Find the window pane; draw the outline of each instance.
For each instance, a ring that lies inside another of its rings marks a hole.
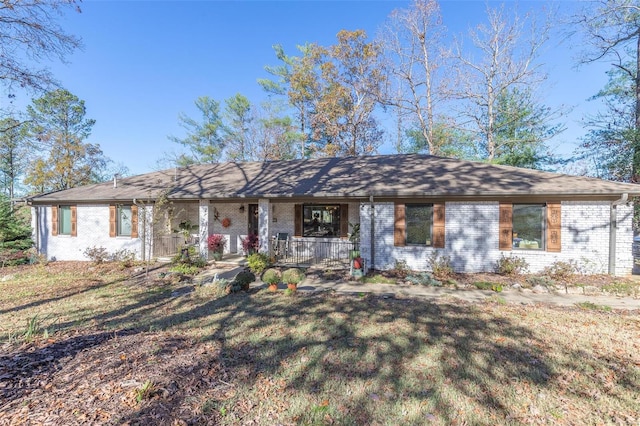
[[[132,223],[131,218],[132,217],[131,212],[131,206],[120,206],[118,209],[118,235],[123,236],[130,236],[131,234]]]
[[[340,205],[303,205],[303,236],[308,237],[338,237],[340,234]]]
[[[58,210],[59,220],[59,232],[58,230],[59,235],[71,235],[71,206],[60,206]]]
[[[544,215],[545,205],[513,204],[513,244],[515,248],[528,249],[544,249]]]
[[[433,212],[433,205],[415,204],[406,204],[405,207],[406,233],[406,244],[432,245],[431,237]]]

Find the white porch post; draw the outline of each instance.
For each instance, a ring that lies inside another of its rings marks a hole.
[[[208,200],[199,200],[199,250],[201,255],[204,259],[208,259],[208,247],[207,240],[209,232],[209,204]]]
[[[270,201],[267,199],[260,199],[258,202],[258,230],[260,248],[259,246],[259,252],[269,254],[270,234]]]

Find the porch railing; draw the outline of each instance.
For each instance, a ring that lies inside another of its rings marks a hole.
[[[359,244],[346,240],[329,240],[297,239],[289,239],[287,240],[273,240],[271,247],[271,254],[278,264],[291,265],[306,267],[313,265],[319,265],[330,268],[348,268],[355,251],[359,251]]]

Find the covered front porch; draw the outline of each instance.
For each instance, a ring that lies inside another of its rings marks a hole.
[[[308,203],[274,202],[268,199],[250,200],[242,199],[238,200],[201,200],[194,202],[178,202],[165,206],[155,215],[159,218],[153,225],[153,257],[171,257],[187,246],[194,246],[202,256],[208,259],[212,257],[207,244],[208,237],[214,233],[224,236],[223,259],[235,255],[246,255],[247,251],[243,246],[243,241],[251,234],[258,235],[258,252],[267,253],[276,264],[304,267],[320,265],[330,268],[349,267],[350,260],[359,254],[359,242],[353,231],[359,222],[359,203],[326,203],[320,204]]]

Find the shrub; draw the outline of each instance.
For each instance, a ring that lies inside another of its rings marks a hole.
[[[207,242],[209,250],[215,252],[219,252],[223,250],[227,240],[225,236],[221,234],[212,234],[208,236]]]
[[[249,268],[254,274],[259,275],[269,266],[269,259],[267,255],[262,253],[252,253],[247,258],[247,264]]]
[[[259,248],[259,238],[257,234],[250,234],[246,237],[241,239],[242,248],[244,252],[250,255],[256,253]]]
[[[450,257],[445,255],[440,255],[440,253],[436,251],[433,251],[428,260],[428,264],[430,265],[433,275],[437,278],[442,279],[450,277],[455,273],[451,264]]]
[[[179,273],[185,275],[193,275],[197,274],[200,270],[201,268],[196,265],[182,263],[172,266],[170,269],[171,272]]]
[[[406,280],[416,285],[435,286],[439,287],[442,286],[442,282],[434,278],[432,274],[426,273],[422,273],[418,274],[414,274],[406,276]]]
[[[247,291],[249,290],[249,287],[251,283],[255,281],[256,277],[252,272],[248,271],[242,271],[235,277],[234,282],[238,284],[242,290]]]
[[[555,280],[565,280],[571,278],[579,272],[579,268],[577,262],[573,260],[567,261],[556,261],[551,265],[546,267],[541,273]]]
[[[102,247],[92,246],[93,247],[88,247],[84,250],[83,254],[88,258],[95,264],[100,264],[106,261],[110,258],[109,254],[106,248]]]
[[[503,275],[515,275],[526,272],[528,269],[528,264],[524,258],[516,256],[506,256],[503,254],[500,259],[496,263],[496,273]]]
[[[544,287],[551,288],[555,287],[556,283],[554,280],[547,276],[530,276],[525,279],[525,282],[531,287],[540,286]]]
[[[474,282],[473,284],[477,289],[484,290],[491,290],[498,293],[502,292],[503,288],[501,284],[483,281],[477,281],[479,282]]]
[[[272,269],[268,269],[263,273],[262,277],[262,281],[269,284],[276,284],[280,282],[282,278],[281,274],[279,270],[274,268],[270,268]]]
[[[31,228],[26,215],[18,214],[22,212],[28,212],[30,209],[23,210],[17,206],[13,206],[6,195],[0,193],[0,266],[23,264],[29,262],[29,250],[33,245],[31,234]]]
[[[304,280],[305,276],[304,272],[297,268],[289,268],[283,272],[282,277],[282,281],[285,283],[297,284]]]
[[[134,251],[126,249],[121,249],[116,251],[110,256],[110,260],[115,261],[120,263],[122,267],[132,267],[135,262],[136,255]]]
[[[410,272],[410,270],[405,260],[396,260],[395,263],[393,270],[394,274],[399,277],[403,278],[407,277]]]

